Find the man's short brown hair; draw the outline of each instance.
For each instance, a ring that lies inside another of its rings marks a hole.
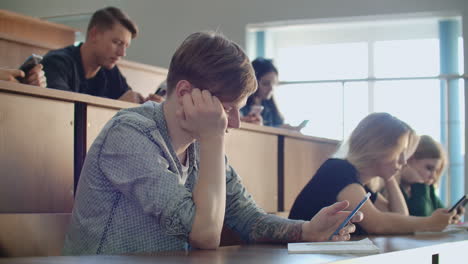
[[[171,95],[177,84],[181,80],[187,80],[195,87],[203,90],[206,89],[216,96],[222,101],[233,102],[246,97],[254,92],[257,88],[257,84],[254,71],[248,58],[242,49],[235,43],[229,40],[221,34],[213,32],[197,32],[188,36],[176,51],[171,60],[167,79],[168,89],[168,95]]]
[[[132,39],[136,37],[138,33],[138,28],[136,24],[130,19],[131,18],[119,9],[115,7],[107,7],[96,11],[92,16],[87,29],[89,33],[91,28],[96,27],[102,30],[110,30],[117,23],[119,23],[127,29],[132,35]]]

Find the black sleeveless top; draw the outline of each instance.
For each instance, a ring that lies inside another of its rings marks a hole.
[[[304,220],[308,221],[324,207],[329,206],[336,202],[339,192],[347,186],[354,183],[359,184],[365,188],[366,192],[371,192],[370,200],[374,203],[377,198],[377,193],[372,192],[368,187],[361,184],[358,178],[358,171],[353,165],[346,160],[332,158],[324,162],[313,177],[302,190],[296,199],[291,209],[289,217],[291,219]],[[357,223],[355,235],[366,234]],[[351,210],[354,208],[349,208],[346,210]]]

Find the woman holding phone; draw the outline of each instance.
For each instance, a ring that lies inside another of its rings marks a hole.
[[[437,195],[435,191],[440,180],[440,178],[447,164],[447,156],[441,144],[436,141],[431,137],[427,135],[421,136],[417,147],[414,153],[408,160],[408,166],[405,166],[398,176],[400,180],[400,186],[408,207],[410,215],[419,216],[430,216],[436,209],[445,207]],[[459,207],[457,214],[452,220],[457,223],[464,212],[463,207]]]
[[[288,124],[284,124],[284,118],[279,110],[273,94],[274,88],[278,83],[278,71],[271,59],[258,58],[251,62],[257,79],[258,88],[256,92],[248,98],[246,106],[241,109],[242,116],[241,121],[267,126],[278,127],[299,131],[307,124],[303,122],[298,126],[292,126]]]
[[[288,218],[307,220],[314,216],[320,208],[338,201],[349,200],[351,208],[356,207],[367,192],[371,192],[371,202],[364,203],[360,211],[364,213],[365,218],[358,226],[358,233],[387,234],[401,234],[419,231],[442,231],[450,222],[456,213],[450,213],[445,209],[437,209],[428,217],[420,217],[410,216],[401,190],[394,176],[405,166],[407,156],[412,153],[417,143],[417,137],[411,127],[402,121],[387,113],[372,113],[363,119],[353,131],[347,143],[342,146],[340,153],[344,153],[343,157],[329,159],[323,164],[297,197]],[[385,181],[388,196],[384,197],[370,190],[367,186],[372,180],[379,177]]]

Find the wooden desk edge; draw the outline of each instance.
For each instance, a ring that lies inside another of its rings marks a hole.
[[[35,86],[27,85],[11,82],[4,81],[0,81],[0,92],[5,92],[39,97],[59,100],[71,102],[78,102],[85,103],[91,105],[103,107],[116,109],[120,109],[139,106],[139,104],[116,100],[93,96],[89,95],[66,91],[59,90],[48,88],[43,88]]]
[[[85,103],[89,105],[114,109],[121,109],[139,106],[139,104],[104,98],[83,94],[53,89],[49,88],[45,88],[17,83],[4,81],[0,81],[0,92],[5,92],[39,97],[60,100],[64,101]],[[289,138],[309,141],[327,144],[337,145],[341,142],[336,140],[305,135],[292,131],[286,129],[255,125],[253,124],[243,122],[240,129],[242,130],[268,134]]]
[[[336,140],[332,139],[318,137],[305,135],[298,132],[292,131],[287,129],[272,127],[258,125],[242,122],[241,126],[241,130],[244,130],[258,132],[262,132],[267,134],[271,134],[288,137],[286,138],[300,139],[328,144],[336,145],[340,144],[341,141]]]

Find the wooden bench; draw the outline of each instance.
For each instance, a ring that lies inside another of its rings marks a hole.
[[[71,215],[68,213],[59,213],[57,214],[0,214],[0,257],[14,257],[37,256],[60,256]]]

